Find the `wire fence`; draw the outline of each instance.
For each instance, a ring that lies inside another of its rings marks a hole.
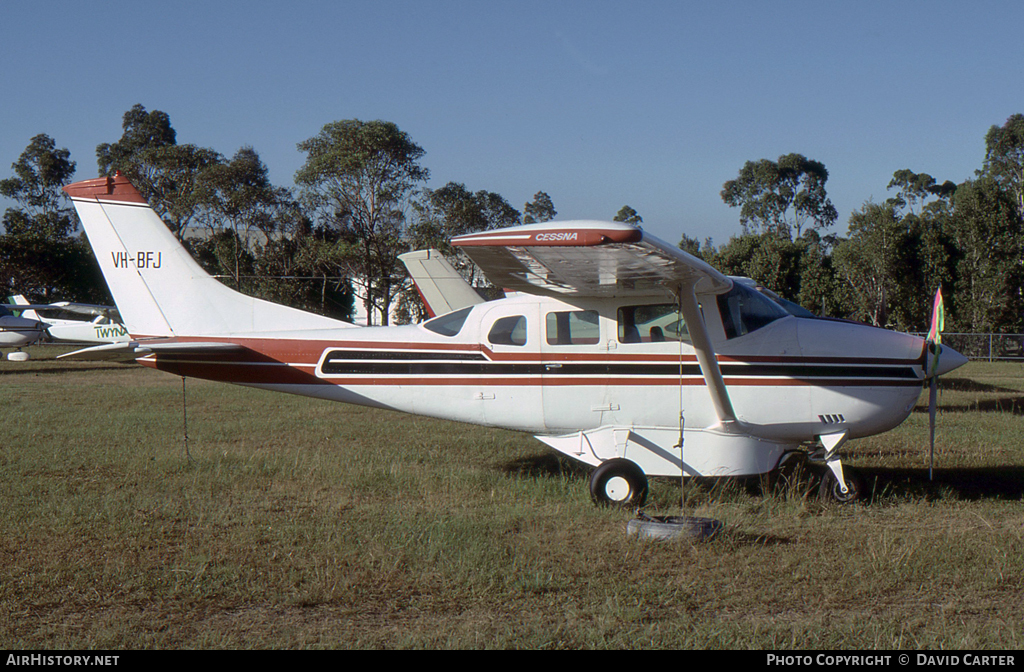
[[[942,335],[942,342],[972,360],[989,361],[1014,360],[1024,360],[1024,334],[970,333],[944,333]],[[922,333],[916,335],[923,336],[927,335]]]

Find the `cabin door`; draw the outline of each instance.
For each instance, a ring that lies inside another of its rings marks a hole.
[[[484,423],[519,429],[536,433],[544,432],[540,382],[541,370],[539,363],[540,338],[539,311],[535,303],[512,304],[498,302],[481,316],[481,343],[489,362],[485,364],[481,383],[475,391],[474,400],[480,405]]]

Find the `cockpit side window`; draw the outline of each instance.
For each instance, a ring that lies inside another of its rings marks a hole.
[[[546,337],[548,345],[590,345],[597,344],[600,340],[599,318],[597,311],[564,311],[560,312],[551,312],[546,314]]]
[[[733,288],[730,292],[718,296],[717,300],[726,336],[730,339],[741,336],[759,329],[776,320],[789,315],[783,308],[755,290],[740,283],[734,283]]]
[[[435,318],[423,323],[423,327],[443,336],[452,337],[458,334],[464,325],[469,313],[473,310],[471,306]]]
[[[488,335],[488,341],[493,345],[525,346],[527,342],[527,321],[525,317],[520,315],[503,317],[495,321]]]
[[[619,343],[652,343],[669,341],[676,342],[681,341],[689,343],[690,339],[687,327],[676,304],[656,304],[620,307],[617,313]]]

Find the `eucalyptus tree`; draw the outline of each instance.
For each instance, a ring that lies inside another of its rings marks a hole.
[[[734,237],[709,255],[706,251],[703,256],[717,268],[728,275],[748,277],[787,299],[796,301],[800,293],[800,280],[801,258],[805,247],[797,241],[793,241],[775,234],[766,232],[757,235],[749,234]]]
[[[904,307],[910,328],[924,331],[930,322],[934,296],[937,289],[942,288],[948,297],[954,290],[956,246],[952,231],[952,200],[958,186],[949,180],[940,183],[928,173],[916,173],[908,169],[894,171],[887,188],[897,192],[895,197],[888,200],[908,232],[907,253],[914,259],[911,267],[906,270],[903,282],[909,288],[903,293]]]
[[[539,190],[534,196],[533,200],[524,205],[523,223],[527,224],[547,222],[553,220],[557,213],[553,205],[551,197],[545,192]]]
[[[388,324],[390,307],[397,287],[406,277],[397,257],[405,249],[404,232],[409,201],[419,185],[429,179],[429,171],[418,164],[425,152],[393,123],[379,120],[367,122],[353,119],[328,123],[317,135],[298,144],[298,149],[308,156],[295,177],[305,202],[317,221],[340,232],[346,242],[345,266],[353,281],[361,285],[368,319],[372,325],[375,310],[379,315],[381,324]]]
[[[617,213],[613,219],[613,221],[627,223],[639,226],[643,222],[642,218],[635,209],[625,204]]]
[[[919,324],[909,324],[906,306],[917,284],[911,281],[915,270],[914,248],[911,231],[899,215],[897,201],[890,200],[883,203],[865,203],[861,209],[851,214],[848,237],[837,244],[832,252],[832,259],[837,273],[842,279],[851,296],[856,318],[876,326],[901,329],[920,328]]]
[[[1024,222],[1013,196],[992,177],[983,176],[959,185],[954,197],[951,230],[956,246],[955,270],[956,276],[956,290],[951,296],[953,321],[956,330],[984,332],[998,331],[1019,332],[1024,326],[1024,270],[1021,265],[1024,254]]]
[[[992,178],[1004,189],[1012,195],[1019,213],[1024,217],[1024,114],[1014,114],[1000,127],[993,125],[985,135],[986,151],[983,173]]]
[[[182,241],[186,229],[204,208],[207,195],[203,190],[203,172],[224,162],[224,157],[212,149],[199,147],[192,144],[178,144],[176,134],[166,113],[159,111],[147,112],[142,105],[137,104],[124,114],[122,123],[123,135],[117,142],[99,144],[96,150],[98,167],[101,175],[111,175],[118,171],[125,175],[147,200],[169,228]]]
[[[236,288],[241,290],[243,269],[252,270],[252,257],[259,249],[272,239],[298,206],[288,189],[271,184],[267,168],[253,148],[247,146],[238,150],[230,160],[210,166],[204,170],[199,187],[199,199],[205,208],[198,219],[210,229],[211,239],[221,243],[214,248],[221,267],[232,276]]]
[[[767,233],[790,239],[801,236],[805,225],[817,230],[832,227],[839,215],[827,196],[825,186],[829,176],[824,164],[795,153],[779,156],[778,162],[767,159],[746,162],[736,179],[726,182],[720,194],[724,202],[731,207],[740,207],[740,222],[745,232],[758,234]]]
[[[915,173],[908,169],[902,169],[894,172],[893,176],[888,185],[888,189],[897,189],[896,204],[909,207],[911,214],[915,213],[918,206],[924,206],[931,197],[948,200],[956,190],[956,184],[948,180],[942,184],[938,184],[935,178],[926,173]]]
[[[77,218],[62,188],[70,182],[76,170],[76,163],[70,160],[70,152],[65,148],[58,149],[54,140],[44,133],[32,138],[28,146],[12,166],[15,176],[0,181],[0,194],[18,203],[20,207],[7,209],[3,217],[4,230],[11,234],[32,234],[55,240],[66,237],[77,229]]]
[[[407,240],[412,249],[437,249],[470,284],[487,294],[490,290],[483,275],[465,253],[450,244],[451,237],[512,226],[521,222],[521,213],[510,205],[500,194],[483,190],[472,192],[462,183],[450,182],[437,189],[423,189],[413,203],[413,216],[407,231]],[[414,291],[404,291],[401,298],[400,313],[404,321],[418,321],[428,315],[422,301]]]
[[[513,207],[499,194],[482,190],[471,192],[462,183],[450,182],[439,189],[424,189],[413,203],[413,220],[407,233],[410,243],[414,249],[434,248],[439,250],[461,270],[469,269],[468,258],[449,244],[450,239],[456,236],[515,225],[521,221],[521,213]],[[473,278],[470,271],[466,279]]]
[[[35,135],[13,166],[14,176],[0,181],[0,193],[17,204],[6,209],[2,219],[4,232],[0,237],[0,286],[6,294],[23,293],[35,300],[70,300],[96,302],[106,299],[107,293],[92,254],[85,242],[72,235],[77,228],[78,219],[62,188],[71,181],[77,167],[66,148],[58,148],[49,135]]]
[[[344,246],[339,244],[340,234],[336,230],[323,227],[313,227],[310,221],[299,208],[287,210],[289,216],[279,221],[278,234],[267,240],[252,260],[255,285],[252,292],[262,298],[350,322],[353,310],[353,293],[348,279],[338,275],[338,269],[344,266]]]

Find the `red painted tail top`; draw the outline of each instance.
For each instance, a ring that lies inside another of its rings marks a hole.
[[[112,177],[102,177],[78,182],[64,187],[64,191],[72,198],[84,198],[89,199],[93,198],[111,201],[119,201],[135,203],[146,203],[145,199],[141,194],[128,180],[128,179],[119,172]]]

